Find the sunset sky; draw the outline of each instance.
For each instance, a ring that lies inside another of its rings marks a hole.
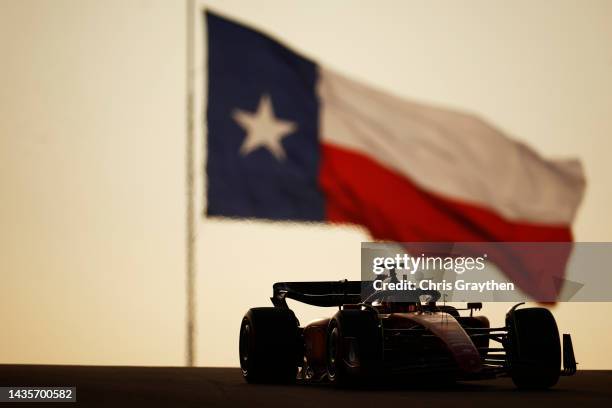
[[[0,287],[0,363],[183,365],[185,361],[185,183],[187,2],[159,0],[70,1],[0,0],[0,51],[0,269],[3,277]],[[300,52],[344,74],[397,95],[440,106],[475,112],[547,157],[578,157],[583,161],[588,188],[574,227],[576,241],[612,241],[612,161],[612,79],[612,2],[606,1],[374,1],[224,1],[199,1],[198,11],[206,7],[271,34]],[[198,126],[196,143],[197,277],[197,361],[198,365],[238,366],[237,339],[241,316],[250,307],[268,305],[275,281],[359,279],[360,243],[370,239],[364,230],[354,227],[202,219],[203,201],[205,74],[204,26],[199,12],[195,41]],[[612,356],[600,352],[612,343],[611,304],[563,304],[553,308],[561,331],[572,333],[579,368],[612,368]],[[509,304],[487,304],[482,312],[500,324]],[[332,312],[296,305],[301,322]]]

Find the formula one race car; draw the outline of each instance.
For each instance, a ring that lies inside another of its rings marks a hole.
[[[357,281],[333,282],[286,282],[273,284],[272,307],[251,308],[244,317],[240,329],[239,351],[242,374],[249,383],[329,382],[342,385],[356,384],[374,380],[409,377],[422,379],[432,375],[437,380],[474,380],[510,376],[517,387],[527,389],[544,389],[556,384],[560,375],[573,375],[577,371],[570,334],[563,334],[563,369],[561,369],[561,346],[556,321],[547,308],[519,308],[522,302],[511,308],[506,315],[504,327],[491,327],[486,317],[473,315],[473,310],[480,310],[482,303],[468,303],[465,309],[436,304],[441,294],[436,291],[422,291],[417,294],[420,300],[412,302],[394,302],[390,291],[375,291],[364,299],[362,289],[365,282]],[[316,306],[339,308],[331,318],[320,319],[301,327],[293,311],[288,308],[286,298]],[[469,316],[460,316],[459,310],[469,310]]]

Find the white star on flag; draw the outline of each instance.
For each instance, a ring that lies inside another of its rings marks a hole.
[[[262,94],[256,113],[235,109],[232,115],[233,119],[246,131],[246,136],[241,146],[240,151],[241,155],[246,155],[260,147],[265,147],[280,161],[285,159],[286,153],[281,143],[282,139],[292,133],[298,128],[295,122],[279,119],[275,116],[272,104],[271,97],[267,94]]]

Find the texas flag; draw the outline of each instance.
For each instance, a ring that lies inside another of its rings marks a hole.
[[[576,160],[548,161],[524,144],[510,138],[478,116],[430,106],[401,98],[348,78],[322,66],[263,34],[209,12],[206,17],[208,32],[208,133],[207,186],[208,216],[359,224],[367,228],[374,239],[403,242],[464,241],[572,241],[571,225],[582,197],[585,181],[580,163]]]

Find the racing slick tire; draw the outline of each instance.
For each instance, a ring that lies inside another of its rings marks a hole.
[[[296,379],[300,348],[298,327],[299,323],[294,313],[289,309],[270,307],[250,308],[242,320],[240,331],[239,346],[240,365],[243,377],[250,383],[293,383]]]
[[[513,309],[506,317],[506,323],[509,330],[509,346],[508,353],[511,377],[515,385],[520,389],[546,389],[556,384],[560,376],[561,362],[561,348],[557,324],[551,312],[544,308]]]
[[[380,364],[382,360],[382,328],[377,312],[370,310],[344,310],[337,312],[328,324],[326,352],[327,356],[327,374],[330,382],[340,386],[346,386],[359,384],[373,378],[379,371]]]

